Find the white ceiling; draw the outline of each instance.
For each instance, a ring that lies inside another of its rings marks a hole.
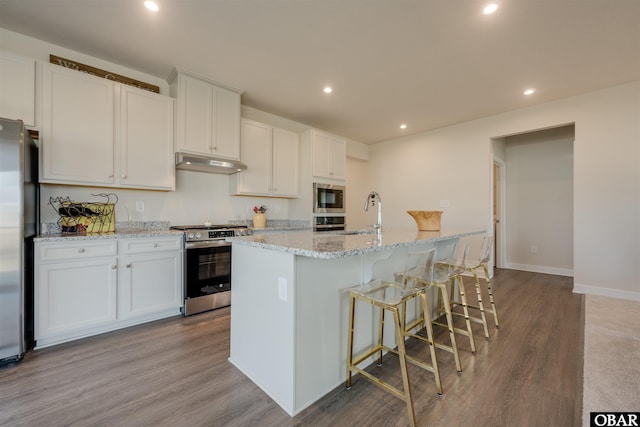
[[[142,6],[142,0],[0,0],[0,27],[166,79],[175,65],[244,90],[243,104],[368,144],[640,79],[640,0],[497,0],[501,7],[494,15],[485,16],[480,12],[485,2],[465,0],[159,0],[160,12],[152,14]],[[521,94],[527,87],[537,87],[537,93],[528,98]],[[326,84],[334,87],[334,93],[326,96],[321,90]],[[399,123],[406,122],[408,129],[400,131]]]

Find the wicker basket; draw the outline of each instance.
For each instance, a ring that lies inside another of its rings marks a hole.
[[[407,213],[413,217],[420,231],[439,231],[441,227],[441,216],[444,211],[407,211]]]

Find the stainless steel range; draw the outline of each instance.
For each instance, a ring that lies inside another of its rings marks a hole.
[[[251,234],[251,230],[242,225],[227,225],[193,226],[174,226],[170,228],[185,231],[185,281],[183,314],[186,316],[230,305],[231,299],[231,244],[224,240],[228,237],[239,236]]]

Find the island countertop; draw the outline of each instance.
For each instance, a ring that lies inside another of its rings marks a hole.
[[[414,228],[388,228],[379,233],[373,230],[357,230],[340,232],[313,232],[309,230],[261,233],[256,230],[252,236],[231,237],[226,240],[238,245],[244,245],[313,258],[332,259],[385,250],[416,245],[426,241],[434,242],[464,237],[484,233],[485,230],[444,229],[440,231],[419,231]]]

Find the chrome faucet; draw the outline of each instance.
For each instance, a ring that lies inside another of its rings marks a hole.
[[[364,208],[364,211],[368,211],[369,206],[376,206],[377,202],[377,223],[372,226],[379,231],[383,230],[382,229],[382,203],[380,195],[377,192],[373,191],[366,197]]]

